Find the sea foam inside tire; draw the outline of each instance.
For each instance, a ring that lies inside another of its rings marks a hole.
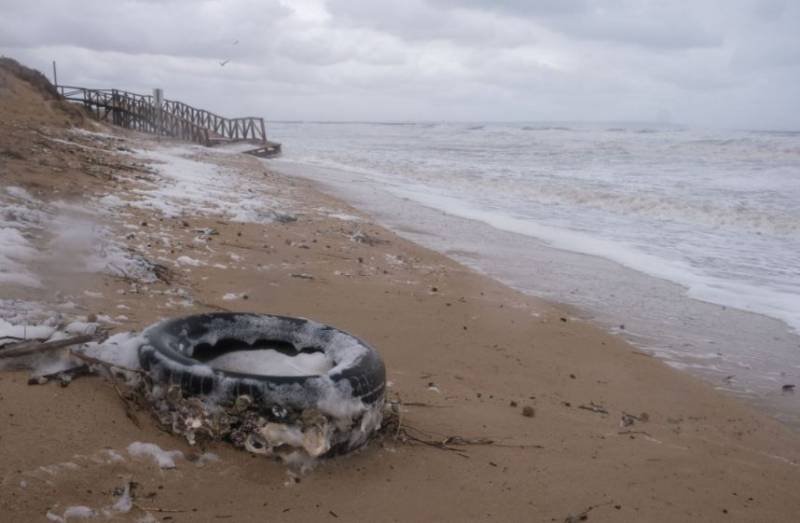
[[[216,313],[191,316],[163,321],[146,329],[143,334],[145,342],[139,349],[140,362],[164,398],[167,390],[179,390],[182,397],[200,398],[209,409],[221,408],[238,410],[243,401],[248,418],[233,425],[240,444],[250,451],[267,454],[300,451],[313,458],[351,451],[363,445],[380,426],[385,396],[385,367],[379,354],[360,339],[333,327],[306,319],[271,315],[236,313]]]

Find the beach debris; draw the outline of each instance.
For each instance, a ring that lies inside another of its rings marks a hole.
[[[535,410],[532,406],[528,405],[525,405],[522,409],[522,414],[524,417],[533,418],[535,415]]]
[[[0,358],[15,358],[32,354],[53,351],[76,345],[82,344],[94,341],[100,341],[105,337],[105,333],[84,334],[70,338],[43,342],[34,340],[32,341],[23,341],[11,344],[5,345],[0,348]]]
[[[178,450],[166,451],[157,445],[152,443],[147,443],[136,441],[127,446],[127,453],[133,457],[150,457],[162,469],[173,469],[177,467],[175,460],[184,458],[184,453]]]
[[[603,414],[608,414],[608,410],[603,406],[595,403],[591,401],[588,405],[582,404],[577,407],[580,409],[587,410],[593,412]]]
[[[108,519],[120,514],[126,514],[130,512],[135,505],[139,508],[134,502],[137,483],[131,481],[127,481],[124,486],[113,488],[112,495],[116,499],[113,504],[97,509],[81,505],[69,506],[65,508],[61,515],[54,512],[55,507],[49,510],[45,516],[47,520],[57,523],[63,523],[80,519],[87,519],[101,517]]]
[[[291,470],[302,473],[312,469],[320,458],[350,452],[364,445],[380,426],[383,408],[383,364],[374,350],[345,333],[309,320],[263,315],[199,315],[156,324],[142,334],[149,342],[137,354],[147,370],[135,389],[140,402],[149,406],[162,429],[185,438],[192,445],[213,441],[227,441],[239,448],[283,461]],[[380,391],[358,389],[351,381],[340,382],[328,374],[334,361],[339,361],[371,384],[380,383]],[[172,339],[179,339],[196,363],[179,370],[194,380],[173,380],[179,366],[163,347],[172,347]],[[203,325],[201,334],[187,334],[187,330],[170,329],[174,325]],[[224,339],[229,344],[217,346],[216,338],[205,337],[207,332]],[[209,388],[199,389],[197,383],[210,378],[214,380]],[[223,372],[248,372],[249,378],[237,378]],[[226,350],[233,341],[251,349]],[[292,336],[300,331],[304,344],[298,347]],[[278,377],[297,377],[292,383],[280,382]],[[366,367],[368,356],[376,363]],[[261,342],[258,349],[253,349],[255,341]]]
[[[445,451],[452,452],[464,458],[469,458],[465,447],[490,445],[499,447],[518,448],[530,448],[541,449],[545,447],[537,444],[525,444],[501,443],[492,438],[484,437],[467,437],[456,435],[445,435],[435,434],[411,425],[403,419],[401,407],[414,405],[425,406],[414,402],[404,402],[399,399],[387,400],[384,408],[383,419],[379,432],[381,439],[393,441],[404,444],[419,444]]]
[[[215,228],[209,227],[205,227],[207,228],[198,228],[194,230],[195,233],[203,237],[207,238],[213,236],[219,235],[219,233]]]
[[[351,240],[357,243],[361,243],[370,246],[375,246],[389,243],[389,241],[377,237],[366,233],[359,230],[350,236]]]
[[[611,505],[614,501],[608,501],[608,502],[587,507],[585,510],[574,515],[569,515],[564,519],[564,523],[577,523],[589,520],[589,513],[593,510],[604,506]]]
[[[649,421],[649,415],[645,412],[644,412],[637,416],[624,412],[623,411],[620,422],[620,427],[628,427],[634,425],[635,422],[645,422]]]
[[[274,220],[275,221],[282,224],[286,224],[295,222],[299,219],[294,215],[288,214],[275,211],[272,211],[272,215]]]
[[[311,280],[315,279],[313,275],[306,273],[291,273],[290,276],[294,278]]]
[[[52,381],[57,381],[63,387],[67,386],[77,377],[88,375],[94,373],[88,365],[83,364],[59,371],[47,374],[37,375],[32,375],[28,380],[28,385],[42,385]]]

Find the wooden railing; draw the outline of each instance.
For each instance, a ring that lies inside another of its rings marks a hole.
[[[61,85],[56,87],[64,99],[83,104],[100,119],[111,119],[112,124],[144,132],[172,137],[209,146],[221,143],[246,141],[259,145],[258,151],[262,151],[261,155],[269,156],[280,151],[280,145],[267,140],[264,119],[259,117],[228,118],[172,100],[165,100],[157,107],[152,96],[139,94],[116,89],[92,89],[81,87]]]

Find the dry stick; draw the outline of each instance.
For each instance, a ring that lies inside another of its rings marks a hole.
[[[216,242],[220,245],[232,247],[244,250],[251,250],[260,251],[265,249],[263,247],[249,246],[241,245],[228,242]]]
[[[435,405],[427,403],[419,402],[405,402],[401,404],[404,406],[420,407],[439,408],[447,408],[450,406],[446,405]]]
[[[4,336],[0,337],[0,348],[1,348],[6,345],[18,342],[26,341],[28,341],[23,338],[12,336]]]
[[[454,452],[458,455],[464,458],[469,458],[469,456],[460,450],[455,448],[449,447],[442,442],[418,438],[410,434],[406,433],[404,435],[411,440],[437,449],[449,451]]]
[[[59,349],[102,339],[102,336],[94,335],[82,335],[71,338],[47,342],[24,342],[8,347],[4,347],[0,352],[0,358],[11,358],[41,352],[45,352]]]
[[[112,363],[89,356],[81,352],[74,350],[70,350],[70,355],[75,357],[90,364],[99,365],[103,366],[116,368],[125,371],[133,373],[142,374],[146,374],[146,372],[140,369],[136,369]]]
[[[156,507],[146,507],[134,502],[133,505],[143,511],[151,512],[170,513],[180,513],[189,512],[189,510],[181,509],[168,509]]]
[[[444,438],[440,440],[433,439],[433,434],[427,431],[402,423],[401,412],[399,408],[394,412],[397,416],[397,427],[393,437],[397,440],[402,436],[412,441],[443,450],[453,451],[463,457],[468,458],[469,456],[464,454],[462,450],[453,446],[465,446],[488,445],[507,448],[517,448],[521,449],[528,448],[543,449],[544,446],[537,444],[523,444],[499,443],[489,438],[477,437],[479,438],[467,438],[459,436],[446,436],[438,434]],[[409,430],[417,432],[425,437],[419,437],[409,433]],[[404,402],[399,405],[407,405]]]
[[[28,381],[28,385],[34,385],[45,384],[55,379],[59,380],[62,386],[67,386],[71,381],[80,376],[93,374],[88,364],[82,364],[77,366],[76,366],[52,373],[36,376],[32,376]]]
[[[317,252],[316,254],[329,257],[340,259],[348,261],[352,261],[354,259],[346,256],[323,252]]]

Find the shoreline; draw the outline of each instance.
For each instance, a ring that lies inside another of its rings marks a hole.
[[[561,520],[591,510],[591,521],[702,519],[706,521],[749,521],[787,518],[800,510],[794,491],[800,475],[800,438],[778,422],[647,355],[620,339],[570,315],[562,308],[524,294],[376,224],[349,204],[315,189],[312,182],[279,176],[254,158],[166,142],[159,144],[130,133],[113,133],[120,141],[95,134],[47,131],[62,142],[14,162],[4,185],[25,185],[35,198],[50,203],[70,192],[72,204],[108,203],[93,219],[114,233],[106,238],[170,268],[167,282],[140,283],[100,272],[80,272],[58,299],[74,304],[65,315],[113,314],[113,330],[137,330],[163,317],[221,309],[300,315],[328,323],[361,337],[380,351],[386,361],[391,394],[403,400],[405,422],[433,437],[490,438],[492,444],[458,447],[466,457],[438,448],[393,440],[375,441],[356,455],[328,460],[298,482],[287,478],[285,467],[214,441],[195,449],[179,438],[159,431],[145,410],[139,411],[140,428],[131,424],[111,384],[99,378],[78,378],[68,387],[27,385],[27,372],[0,373],[0,419],[12,420],[0,428],[1,509],[13,519],[25,521],[63,513],[67,506],[103,507],[111,503],[122,476],[137,482],[138,506],[118,518],[165,517],[156,508],[167,509],[176,521],[293,519],[301,522],[340,517],[357,520]],[[213,452],[220,460],[200,466],[188,459],[177,459],[177,469],[165,470],[124,450],[137,440],[196,457],[199,452]],[[74,172],[54,178],[51,166],[36,163],[45,156],[79,163]],[[101,160],[110,166],[107,180],[84,176],[85,167]],[[13,291],[30,300],[53,295],[48,288]],[[523,416],[522,407],[532,407],[534,416]],[[260,200],[270,212],[258,212]],[[102,457],[113,450],[119,458]]]
[[[407,198],[400,198],[383,191],[367,177],[357,172],[320,167],[291,160],[273,162],[279,172],[309,180],[360,209],[373,215],[381,223],[402,236],[452,258],[513,288],[558,306],[569,307],[578,316],[613,334],[619,335],[640,349],[656,356],[671,366],[701,378],[712,386],[769,412],[795,430],[800,429],[800,408],[792,395],[780,390],[785,383],[800,383],[800,336],[781,319],[691,298],[680,284],[649,275],[600,256],[561,249],[537,238],[497,229],[484,222],[452,215]],[[596,273],[603,274],[605,282],[597,282]]]

